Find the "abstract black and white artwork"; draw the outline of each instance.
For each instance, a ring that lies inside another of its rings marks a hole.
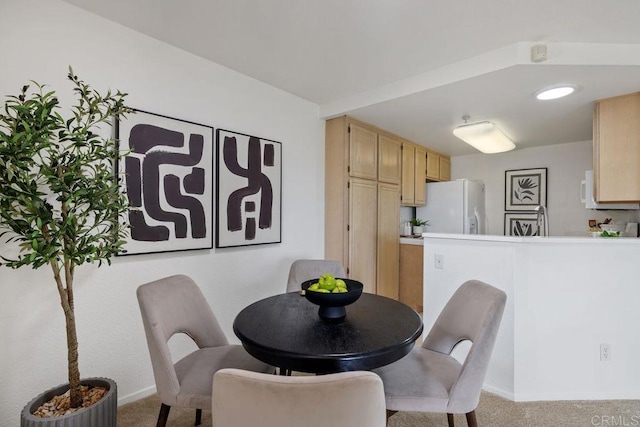
[[[533,211],[535,207],[541,205],[546,207],[547,200],[547,168],[530,169],[510,170],[505,171],[505,211]]]
[[[217,224],[216,243],[217,248],[275,243],[281,242],[281,200],[282,154],[281,144],[275,141],[221,129],[216,129],[216,154],[217,158],[216,175],[217,198],[216,209],[216,220]]]
[[[137,111],[117,123],[116,130],[121,152],[128,153],[119,161],[118,168],[130,205],[128,220],[130,236],[121,255],[213,248],[213,242],[213,127],[206,126],[142,111]]]
[[[505,236],[540,236],[537,223],[537,214],[533,213],[505,213]],[[544,230],[544,218],[541,218],[540,230]]]

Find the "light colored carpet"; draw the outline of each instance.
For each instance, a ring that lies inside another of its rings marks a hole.
[[[640,426],[640,400],[532,402],[516,403],[484,391],[476,413],[479,426],[484,427],[587,427]],[[117,427],[155,427],[160,406],[157,396],[153,396],[119,407]],[[447,427],[446,415],[398,412],[389,419],[388,427]],[[172,407],[167,427],[192,427],[195,420],[195,410]],[[211,427],[210,411],[203,411],[202,427]],[[465,415],[455,415],[455,426],[466,427]]]

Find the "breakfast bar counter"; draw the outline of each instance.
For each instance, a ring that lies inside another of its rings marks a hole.
[[[640,239],[617,237],[518,237],[424,233],[424,330],[429,330],[437,315],[454,291],[466,280],[478,279],[501,289],[507,293],[507,304],[485,383],[486,389],[517,401],[581,399],[640,399],[640,365],[636,362],[640,351]]]

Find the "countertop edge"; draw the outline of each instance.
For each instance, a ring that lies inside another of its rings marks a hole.
[[[459,234],[437,233],[423,233],[423,239],[430,239],[456,240],[475,241],[485,241],[515,243],[542,244],[555,243],[605,244],[631,244],[633,245],[640,244],[640,238],[626,237],[612,237],[606,238],[598,237],[562,236],[540,237],[523,237],[492,235],[479,235]]]
[[[401,237],[400,236],[399,243],[402,244],[407,244],[414,245],[423,246],[423,239],[421,238]]]

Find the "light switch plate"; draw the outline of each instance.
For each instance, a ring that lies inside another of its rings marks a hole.
[[[444,269],[444,256],[441,254],[435,254],[434,257],[435,268],[438,269]]]

